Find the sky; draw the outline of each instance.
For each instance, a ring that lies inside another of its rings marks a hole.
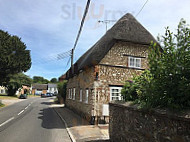
[[[32,65],[30,69],[25,73],[31,77],[36,76],[41,76],[47,79],[56,78],[60,77],[63,74],[70,68],[70,59],[69,52],[73,47],[80,25],[81,20],[86,4],[87,0],[0,0],[0,29],[8,32],[12,35],[17,35],[27,45],[27,50],[31,50]],[[190,0],[149,0],[141,12],[139,12],[147,0],[91,0],[88,15],[85,21],[83,29],[74,54],[74,62],[100,39],[106,33],[106,27],[104,23],[99,23],[98,20],[113,20],[113,22],[108,23],[108,28],[112,27],[114,23],[127,13],[131,13],[156,39],[158,35],[163,35],[165,32],[165,27],[169,26],[174,33],[180,20],[183,17],[190,25],[190,16],[188,16],[190,12]],[[61,56],[64,55],[64,59],[57,59]]]

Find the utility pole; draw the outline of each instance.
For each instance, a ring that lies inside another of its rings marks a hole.
[[[74,53],[74,49],[72,49],[71,52],[71,68],[73,65],[73,59]]]
[[[74,49],[72,49],[71,52],[71,72],[74,73],[73,66],[73,60],[74,56],[73,58],[74,54]]]
[[[103,20],[105,21],[100,20],[97,22],[102,23],[104,23],[106,26],[106,33],[108,29],[108,24],[112,22],[116,22],[116,20]]]

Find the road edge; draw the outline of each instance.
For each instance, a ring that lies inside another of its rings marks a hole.
[[[69,136],[72,141],[72,142],[76,142],[76,140],[73,135],[69,129],[67,124],[63,117],[58,113],[60,112],[56,112],[58,111],[54,108],[53,109],[57,114],[63,122],[65,124],[66,130]]]

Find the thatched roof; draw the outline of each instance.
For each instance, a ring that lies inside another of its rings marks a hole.
[[[81,56],[75,64],[75,72],[76,70],[78,71],[88,66],[92,66],[98,64],[103,58],[111,48],[114,45],[115,41],[119,40],[123,41],[150,45],[151,40],[152,41],[156,42],[156,41],[152,35],[135,19],[132,15],[128,13],[129,14],[124,15],[111,29],[107,31],[105,35],[93,46],[85,53]]]

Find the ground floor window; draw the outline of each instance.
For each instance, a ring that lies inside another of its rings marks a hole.
[[[88,102],[89,90],[87,88],[86,90],[85,99],[85,103],[89,103]]]
[[[82,102],[82,89],[80,89],[80,102]]]
[[[75,88],[73,88],[73,100],[75,100],[75,99],[76,93],[75,95],[76,91],[75,93]]]
[[[69,94],[68,98],[71,99],[72,99],[72,89],[69,89]]]
[[[110,87],[110,101],[118,100],[122,100],[121,91],[122,87]]]
[[[5,93],[5,90],[0,90],[0,93],[3,94]]]

